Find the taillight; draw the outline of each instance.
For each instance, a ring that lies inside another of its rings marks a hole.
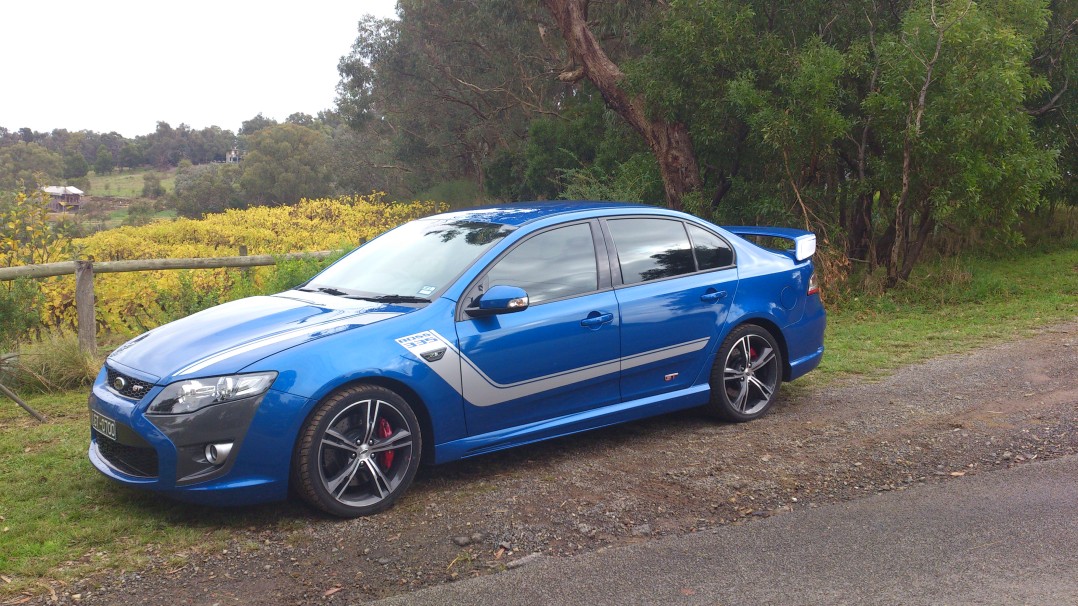
[[[813,272],[810,276],[808,283],[808,289],[806,294],[809,295],[818,294],[820,291],[819,283],[815,273]]]

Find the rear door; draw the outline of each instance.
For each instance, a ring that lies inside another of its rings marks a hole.
[[[625,402],[676,391],[691,386],[705,369],[706,358],[717,346],[716,340],[728,314],[737,286],[737,273],[732,247],[718,235],[698,225],[675,219],[648,217],[631,217],[606,220],[604,226],[614,250],[611,256],[612,274],[621,316],[621,394]]]

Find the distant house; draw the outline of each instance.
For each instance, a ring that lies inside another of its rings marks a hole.
[[[226,163],[239,163],[242,159],[242,153],[236,145],[226,154]]]
[[[47,206],[48,212],[77,212],[80,208],[83,191],[73,186],[49,186],[41,188],[45,193],[49,194],[50,198]]]

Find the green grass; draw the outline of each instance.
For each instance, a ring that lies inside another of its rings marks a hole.
[[[118,170],[108,175],[99,176],[92,172],[89,177],[91,185],[88,193],[92,196],[107,196],[123,198],[141,198],[144,184],[143,177],[147,172],[156,172],[161,179],[162,185],[168,193],[174,191],[175,170],[171,169],[167,171],[152,171],[148,169],[124,169],[122,172]]]
[[[1037,329],[1078,318],[1078,242],[1069,248],[1040,254],[992,259],[951,260],[923,266],[912,276],[909,284],[880,296],[848,296],[829,308],[825,358],[818,372],[810,376],[813,382],[828,381],[837,377],[878,377],[899,366],[950,353],[960,353],[981,346],[1027,336]]]
[[[7,399],[0,400],[0,573],[11,581],[0,580],[0,599],[24,591],[40,592],[40,583],[55,580],[67,582],[103,569],[130,569],[144,567],[152,557],[162,557],[168,565],[177,569],[192,552],[222,549],[233,530],[253,525],[284,524],[304,511],[295,506],[281,505],[240,509],[213,509],[181,504],[113,484],[93,469],[86,457],[88,426],[84,391],[29,397],[26,402],[47,416],[48,422],[41,425]]]
[[[41,583],[56,580],[67,582],[99,570],[145,567],[153,555],[177,569],[193,551],[220,549],[234,529],[263,526],[293,527],[311,514],[298,505],[276,504],[239,510],[200,508],[117,486],[100,476],[87,461],[88,420],[85,390],[33,397],[28,402],[50,417],[47,424],[38,424],[13,403],[0,399],[0,573],[12,580],[0,583],[0,599],[24,591],[42,591]],[[819,370],[790,386],[804,394],[808,387],[838,380],[874,380],[901,365],[1018,338],[1055,323],[1073,321],[1078,317],[1078,242],[1066,249],[1011,258],[955,260],[923,266],[906,286],[883,295],[839,298],[831,292],[826,357]]]
[[[104,229],[109,229],[121,226],[128,216],[128,208],[121,208],[109,212],[104,224]],[[169,209],[156,212],[153,216],[153,220],[169,220],[177,217],[177,211],[174,209]]]

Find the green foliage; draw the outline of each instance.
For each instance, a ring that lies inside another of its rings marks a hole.
[[[127,210],[127,216],[123,221],[123,225],[130,226],[136,226],[145,225],[153,221],[156,210],[151,202],[146,200],[135,200],[129,203]]]
[[[208,164],[196,166],[185,166],[177,170],[174,191],[174,202],[177,212],[183,217],[198,218],[207,213],[220,212],[229,208],[241,208],[243,203],[238,184],[242,168],[228,164]]]
[[[29,193],[0,192],[0,225],[3,235],[0,239],[0,267],[6,267],[63,260],[71,254],[71,249],[63,229],[66,225],[50,222],[47,217],[46,206],[48,199],[40,190]],[[40,281],[20,278],[19,280],[0,282],[0,354],[10,348],[30,330],[40,326],[39,308],[43,299]]]
[[[314,117],[309,114],[301,112],[296,112],[291,114],[286,118],[286,122],[306,127],[313,127],[316,123]]]
[[[896,219],[903,176],[901,158],[908,145],[912,163],[907,207],[908,231],[915,226],[941,224],[964,233],[975,229],[1001,242],[1018,242],[1018,232],[1014,229],[1023,216],[1043,203],[1042,191],[1059,176],[1056,161],[1058,150],[1044,148],[1035,138],[1030,115],[1015,110],[1045,84],[1028,67],[1035,40],[1045,25],[1045,14],[1033,1],[1000,5],[953,2],[907,10],[899,33],[881,39],[879,89],[863,100],[868,116],[875,121],[883,148],[883,164],[874,176],[875,189],[883,192],[878,211]],[[918,130],[915,120],[922,88],[926,93],[922,125]],[[940,50],[927,87],[926,61],[935,56],[937,45]],[[909,249],[900,252],[906,261],[912,253]]]
[[[63,179],[68,179],[81,178],[86,176],[90,169],[89,163],[84,158],[81,153],[74,152],[67,154],[63,157]]]
[[[240,136],[250,136],[264,129],[278,124],[276,120],[266,117],[260,112],[254,117],[248,120],[243,121],[239,130]]]
[[[528,122],[555,104],[554,96],[565,87],[552,78],[535,23],[541,23],[541,7],[532,2],[433,2],[405,0],[398,3],[399,20],[368,17],[359,22],[357,38],[349,54],[340,60],[337,110],[352,129],[366,135],[378,148],[363,154],[360,159],[369,165],[381,164],[396,167],[389,189],[390,193],[422,191],[438,183],[467,178],[485,187],[485,169],[496,155],[510,148],[528,131]]]
[[[159,176],[153,172],[146,172],[143,176],[143,181],[142,196],[148,198],[155,199],[165,195],[166,191]]]
[[[274,267],[263,269],[263,273],[257,281],[250,270],[234,270],[236,276],[229,291],[220,293],[219,303],[257,295],[269,295],[289,290],[306,282],[314,275],[327,267],[348,252],[348,250],[342,250],[324,259],[313,258],[279,259]]]
[[[133,168],[142,165],[145,161],[143,153],[139,146],[132,142],[127,142],[121,149],[118,163],[120,167]]]
[[[1060,150],[1059,162],[1061,178],[1047,190],[1046,196],[1051,204],[1067,204],[1078,207],[1078,129],[1075,125],[1075,117],[1078,106],[1078,46],[1078,3],[1067,0],[1053,0],[1047,4],[1051,13],[1048,27],[1037,42],[1032,63],[1035,73],[1045,81],[1046,87],[1027,100],[1026,107],[1033,117],[1039,143],[1043,148]]]
[[[63,173],[63,162],[60,154],[50,151],[38,143],[18,141],[11,145],[0,147],[0,191],[12,191],[23,188],[34,189],[41,186],[52,185]]]
[[[17,280],[0,283],[0,353],[13,350],[17,341],[31,330],[40,326],[40,315],[37,310],[43,298],[40,287],[36,281],[31,279],[22,278]]]
[[[3,234],[0,238],[0,267],[60,261],[70,255],[70,245],[66,242],[61,225],[48,221],[46,206],[49,200],[48,196],[39,190],[34,190],[29,193],[21,192],[0,192],[0,227]]]
[[[563,177],[566,185],[562,194],[562,198],[574,200],[599,200],[637,202],[660,204],[663,199],[662,182],[658,167],[653,156],[647,153],[641,152],[615,167],[612,174],[605,171],[597,164],[584,168],[564,170]]]
[[[177,272],[178,288],[171,284],[166,289],[157,284],[153,285],[156,300],[160,302],[162,314],[161,323],[185,317],[192,314],[214,306],[225,301],[221,289],[217,287],[201,288],[196,285],[191,271],[183,270]]]
[[[969,2],[965,0],[919,2],[895,11],[815,0],[778,7],[772,3],[723,0],[674,0],[654,18],[640,24],[636,41],[643,53],[622,62],[630,89],[641,96],[653,116],[688,124],[705,186],[699,211],[727,222],[764,222],[811,227],[845,248],[848,255],[903,276],[922,252],[944,234],[962,233],[962,241],[1017,242],[1015,227],[1039,205],[1058,179],[1059,149],[1070,140],[1059,127],[1050,137],[1040,136],[1030,115],[1020,109],[1045,91],[1045,80],[1030,67],[1048,17],[1066,9],[1037,0]],[[1066,53],[1043,41],[1041,57],[1059,57],[1055,65],[1064,65]],[[924,110],[919,110],[921,89],[927,78]],[[1066,35],[1057,34],[1056,46],[1066,46]],[[1061,29],[1074,20],[1053,18]],[[1057,90],[1065,80],[1055,67]]]
[[[473,181],[460,179],[444,183],[440,183],[422,192],[415,197],[418,199],[442,202],[453,208],[465,208],[479,205],[484,202],[484,193]]]
[[[112,172],[115,167],[115,162],[112,152],[103,144],[97,148],[94,164],[94,172],[98,175],[106,175]]]
[[[251,135],[248,141],[248,152],[243,161],[243,173],[239,180],[239,184],[249,204],[276,205],[296,202],[303,198],[311,199],[330,194],[333,187],[329,166],[329,141],[326,135],[318,131],[295,124],[285,123],[264,128]]]
[[[506,150],[496,155],[487,168],[487,190],[494,196],[508,200],[553,199],[557,198],[630,200],[654,202],[662,200],[663,193],[657,165],[637,136],[604,106],[599,94],[589,89],[587,94],[581,93],[566,103],[560,118],[541,118],[531,121],[527,141],[519,151]]]

